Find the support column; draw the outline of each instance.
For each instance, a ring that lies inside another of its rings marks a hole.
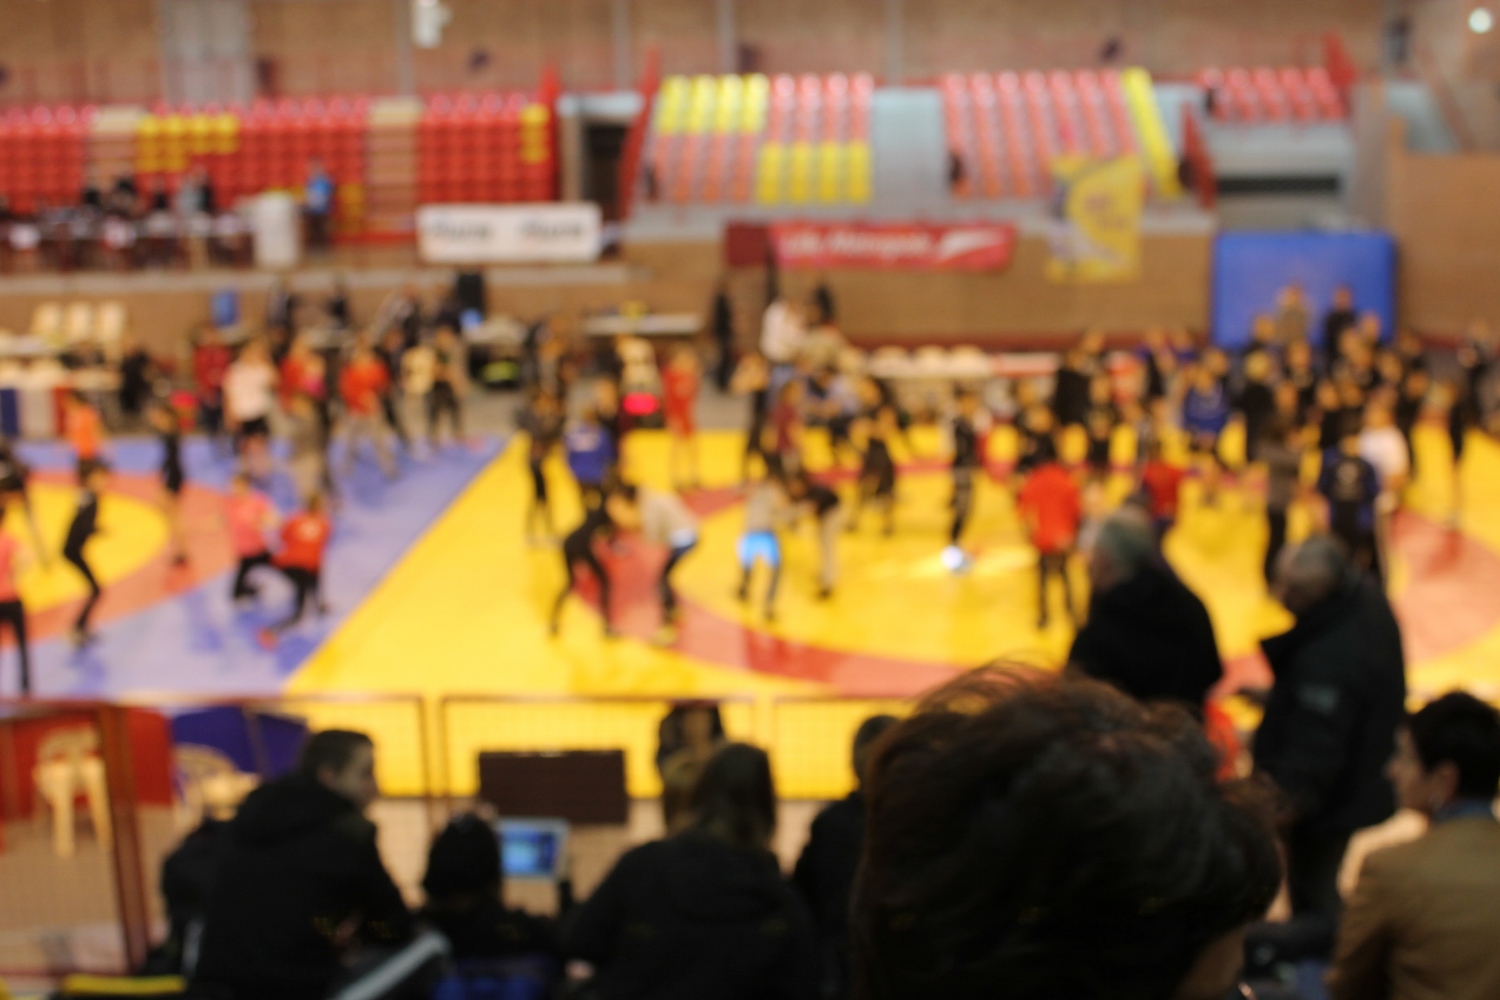
[[[718,69],[721,74],[730,74],[737,73],[739,69],[738,46],[735,0],[716,0],[716,33],[718,53]]]
[[[393,6],[393,17],[395,36],[395,93],[400,96],[412,96],[416,93],[410,0],[390,0]]]
[[[885,0],[885,81],[887,85],[897,86],[902,83],[904,74],[904,0]]]
[[[623,90],[631,89],[634,85],[632,74],[631,13],[630,0],[612,0],[611,9],[611,23],[614,83],[617,88]]]

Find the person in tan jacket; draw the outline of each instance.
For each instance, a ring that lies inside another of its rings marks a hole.
[[[1346,902],[1328,985],[1333,1000],[1492,1000],[1500,996],[1500,828],[1492,804],[1500,783],[1500,713],[1466,693],[1455,692],[1438,699],[1411,717],[1398,733],[1398,748],[1387,770],[1403,806],[1425,814],[1431,824],[1427,833],[1415,841],[1374,853],[1366,860],[1354,892]]]

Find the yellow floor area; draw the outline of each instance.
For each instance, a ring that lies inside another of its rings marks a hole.
[[[546,613],[564,577],[556,546],[526,544],[522,528],[531,489],[520,438],[478,478],[287,685],[290,696],[416,694],[425,701],[425,714],[409,703],[308,706],[316,724],[354,723],[381,736],[382,768],[388,790],[411,793],[423,787],[421,748],[426,744],[429,781],[463,795],[473,790],[477,750],[626,747],[631,793],[653,795],[656,723],[671,697],[727,697],[726,722],[732,735],[759,740],[772,748],[782,794],[819,797],[839,794],[848,787],[846,739],[865,714],[900,703],[825,700],[839,693],[822,684],[764,674],[629,638],[603,640],[594,611],[572,601],[559,639],[546,633]],[[1022,536],[1008,486],[984,481],[965,542],[977,552],[973,573],[955,578],[940,563],[948,520],[948,477],[936,471],[901,476],[894,538],[881,535],[873,512],[842,542],[840,585],[832,601],[816,601],[816,541],[808,525],[788,531],[779,619],[771,626],[733,596],[739,576],[733,553],[742,518],[736,504],[707,519],[699,549],[684,562],[676,580],[684,597],[726,621],[739,623],[751,641],[793,641],[821,648],[965,668],[1002,657],[1055,666],[1065,657],[1072,633],[1056,602],[1050,629],[1037,631],[1034,557]],[[1168,557],[1209,606],[1226,659],[1251,654],[1259,638],[1285,628],[1290,619],[1264,592],[1260,569],[1266,529],[1250,472],[1248,492],[1226,488],[1212,508],[1199,503],[1197,483],[1188,483],[1183,517],[1167,543]],[[1500,496],[1500,447],[1475,436],[1464,471],[1464,529],[1500,552],[1500,510],[1479,498]],[[1500,595],[1496,595],[1496,626],[1479,641],[1430,663],[1412,664],[1414,688],[1494,684],[1500,671]],[[739,482],[741,436],[718,432],[700,434],[705,486],[726,487]],[[667,486],[668,441],[660,431],[633,434],[626,457],[627,474],[636,481]],[[1412,487],[1411,507],[1441,522],[1451,511],[1453,489],[1446,475],[1428,475]],[[1437,428],[1422,428],[1417,446],[1423,470],[1448,468],[1447,437]],[[559,526],[576,524],[581,510],[561,464],[551,469]],[[940,435],[919,429],[898,459],[941,459]],[[1002,458],[1015,448],[1008,428],[992,435],[992,454]],[[1124,496],[1129,480],[1116,476],[1100,509]],[[1081,564],[1073,569],[1076,600],[1086,606],[1086,582]],[[827,444],[812,442],[810,465],[827,466]],[[1292,535],[1307,531],[1308,513],[1294,513]],[[1402,589],[1405,570],[1396,559],[1393,591]],[[1116,456],[1127,459],[1134,445],[1121,439]]]
[[[30,615],[86,596],[87,586],[80,574],[59,555],[77,507],[77,488],[48,482],[32,482],[28,491],[46,559],[38,552],[24,506],[16,501],[6,508],[3,529],[20,543],[21,569],[17,577],[18,589]],[[167,543],[167,523],[157,506],[132,496],[106,491],[99,502],[98,533],[89,541],[85,555],[101,585],[107,586],[130,575],[159,554]]]

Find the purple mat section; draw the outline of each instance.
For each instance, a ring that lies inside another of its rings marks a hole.
[[[228,598],[233,574],[224,574],[163,600],[132,616],[101,626],[99,643],[80,651],[59,638],[33,645],[33,693],[41,697],[145,695],[163,692],[234,695],[275,694],[284,682],[365,598],[410,547],[502,449],[503,441],[488,437],[469,449],[452,448],[421,460],[402,458],[400,477],[387,483],[370,461],[360,462],[342,488],[342,504],[334,520],[334,534],[325,566],[324,589],[330,609],[325,617],[310,616],[283,637],[276,651],[264,651],[255,641],[256,630],[285,615],[290,605],[290,588],[276,573],[261,573],[262,595],[259,606],[237,609]],[[203,439],[186,440],[183,454],[190,482],[225,490],[234,464]],[[120,439],[111,443],[111,462],[122,471],[150,473],[158,466],[160,447],[151,439]],[[38,469],[72,469],[71,454],[58,444],[22,445],[21,454]],[[270,494],[284,512],[292,506],[291,481],[278,475]],[[10,693],[14,670],[4,669],[5,693]]]

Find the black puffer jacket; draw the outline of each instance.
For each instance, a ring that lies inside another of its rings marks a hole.
[[[1097,679],[1103,680],[1142,701],[1175,700],[1200,713],[1207,693],[1222,677],[1222,665],[1211,621],[1203,602],[1164,565],[1149,565],[1130,580],[1092,596],[1087,624],[1078,632],[1069,655],[1069,666]]]
[[[1394,750],[1395,733],[1404,716],[1406,688],[1400,629],[1386,598],[1374,582],[1350,577],[1337,591],[1300,616],[1292,630],[1262,643],[1276,680],[1254,744],[1256,768],[1275,780],[1291,801],[1295,821],[1312,833],[1338,836],[1383,821],[1395,812],[1394,792],[1383,771]]]
[[[799,1000],[816,996],[817,974],[812,925],[799,898],[782,880],[771,854],[746,852],[712,837],[692,832],[643,845],[625,854],[578,914],[565,942],[568,956],[591,962],[598,971],[596,982],[602,1000]]]
[[[396,945],[410,936],[411,916],[378,855],[375,827],[349,801],[312,779],[295,776],[268,783],[247,796],[228,832],[208,906],[198,970],[199,981],[226,989],[238,1000],[321,998],[341,971],[342,934],[353,928],[366,943]]]

